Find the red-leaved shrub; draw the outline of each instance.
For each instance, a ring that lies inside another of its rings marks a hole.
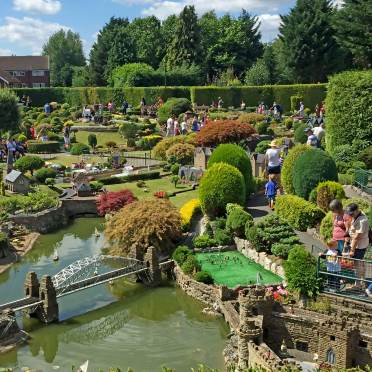
[[[213,146],[224,143],[234,143],[238,144],[242,140],[246,139],[256,133],[254,128],[249,124],[243,124],[233,120],[220,120],[218,121],[208,122],[200,131],[197,136],[196,141],[198,145],[203,146]]]
[[[117,211],[124,206],[133,202],[137,200],[137,199],[130,190],[126,189],[116,192],[107,192],[103,193],[98,197],[97,202],[97,211],[100,216],[104,216],[105,214]]]

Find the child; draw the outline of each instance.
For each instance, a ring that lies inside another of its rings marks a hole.
[[[337,248],[337,241],[331,240],[326,243],[328,248],[325,254],[320,255],[321,257],[326,259],[326,264],[328,275],[327,286],[330,291],[334,292],[340,289],[340,277],[336,276],[340,274],[341,270],[341,265],[340,261],[338,257],[339,254]]]
[[[266,183],[265,188],[265,194],[269,202],[269,208],[274,209],[275,198],[277,193],[278,186],[275,180],[275,176],[274,174],[270,174],[269,177],[269,181]]]

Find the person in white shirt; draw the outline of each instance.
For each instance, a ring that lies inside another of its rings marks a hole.
[[[305,131],[308,137],[306,144],[315,148],[317,148],[319,147],[319,143],[318,139],[314,134],[312,129],[310,128],[306,128]]]
[[[267,171],[269,175],[272,174],[280,174],[281,170],[280,163],[280,156],[281,150],[277,145],[275,141],[270,142],[270,148],[266,151],[265,158],[267,166]]]
[[[186,135],[187,133],[187,123],[185,119],[181,122],[181,133],[182,135]]]
[[[299,116],[304,117],[304,116],[305,112],[304,114],[305,107],[303,103],[304,102],[300,102],[300,107],[298,112]]]
[[[169,117],[168,121],[167,119],[166,130],[166,137],[169,137],[174,135],[174,121],[172,117]]]
[[[313,128],[313,133],[317,138],[320,144],[325,135],[324,123],[322,123],[318,126]]]

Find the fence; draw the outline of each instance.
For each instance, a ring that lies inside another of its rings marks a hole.
[[[370,194],[372,194],[372,171],[370,171],[362,169],[356,169],[355,171],[355,175],[354,182],[359,188],[366,192]]]
[[[319,278],[323,279],[323,287],[322,292],[327,293],[331,293],[337,295],[372,303],[372,297],[367,294],[367,288],[372,292],[372,260],[361,260],[347,257],[337,256],[328,256],[322,255],[318,257],[317,270],[317,274]]]

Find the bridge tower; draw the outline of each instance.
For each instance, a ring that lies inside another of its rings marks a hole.
[[[146,266],[147,266],[149,274],[151,278],[151,283],[149,283],[150,285],[155,286],[159,284],[161,280],[161,273],[158,256],[155,248],[153,247],[148,247],[148,248],[144,256],[144,261]]]
[[[46,275],[41,279],[39,291],[39,299],[44,303],[38,308],[37,313],[38,318],[43,322],[47,324],[58,320],[59,316],[59,310],[56,293],[52,279],[50,276]]]
[[[38,278],[36,273],[34,272],[28,272],[24,284],[25,297],[31,297],[38,298],[39,296],[39,288],[40,286]]]

